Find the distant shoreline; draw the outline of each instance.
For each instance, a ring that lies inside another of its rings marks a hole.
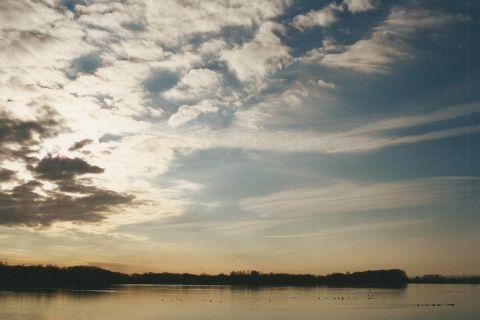
[[[480,276],[453,276],[431,275],[426,275],[424,276],[419,276],[409,279],[409,283],[414,284],[480,284]]]
[[[324,275],[273,273],[265,273],[254,271],[237,271],[226,274],[209,275],[205,274],[173,273],[159,273],[125,274],[96,267],[86,266],[63,267],[38,265],[34,266],[0,264],[0,290],[28,290],[73,289],[85,290],[92,289],[103,289],[122,284],[154,284],[165,285],[169,284],[188,285],[220,285],[257,287],[264,286],[289,286],[306,287],[311,286],[383,288],[404,288],[409,283],[480,283],[480,277],[460,278],[448,278],[436,275],[432,276],[409,278],[404,271],[399,269],[381,270],[372,270],[349,273],[335,273]]]

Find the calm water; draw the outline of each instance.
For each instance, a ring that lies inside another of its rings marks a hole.
[[[162,285],[151,286],[129,285],[106,291],[40,293],[24,293],[0,292],[0,319],[16,320],[20,319],[37,320],[67,320],[106,319],[117,320],[192,319],[276,319],[392,319],[480,319],[480,287],[471,285],[409,285],[406,289],[398,290],[372,289],[293,288],[268,288],[258,289],[234,288],[226,286],[184,286]]]

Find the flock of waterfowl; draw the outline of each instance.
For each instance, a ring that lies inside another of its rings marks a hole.
[[[449,306],[453,307],[456,305],[453,303],[450,303],[446,304],[417,304],[417,306],[422,307],[434,307],[445,306]]]
[[[359,300],[359,297],[352,297],[348,296],[346,297],[342,296],[328,297],[324,297],[323,299],[319,296],[317,296],[317,300],[333,300],[337,301],[350,300]],[[416,304],[417,307],[437,307],[444,306],[455,307],[455,303],[441,303],[435,304],[437,303],[430,303],[432,304],[426,303],[428,304]],[[201,300],[205,303],[211,304],[214,303],[223,303],[223,300],[207,299],[209,298]],[[161,299],[161,302],[184,302],[184,300],[180,298],[174,298],[176,299],[171,298],[173,299]],[[371,294],[367,294],[366,300],[372,301],[372,302],[376,301],[375,295]],[[268,302],[271,303],[273,299],[268,299]],[[292,297],[291,298],[295,299],[298,297]]]

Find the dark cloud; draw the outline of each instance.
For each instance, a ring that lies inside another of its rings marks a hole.
[[[69,151],[75,151],[81,149],[85,146],[93,142],[93,140],[89,139],[85,139],[74,143],[69,149]]]
[[[54,119],[48,119],[44,118],[35,120],[24,121],[12,118],[6,113],[0,111],[0,144],[7,143],[28,143],[34,141],[34,134],[38,134],[40,139],[41,138],[49,137],[57,134],[58,130],[54,130],[52,129],[60,124]]]
[[[72,158],[56,156],[56,157],[49,156],[40,160],[38,164],[33,170],[41,178],[49,180],[64,180],[71,179],[77,175],[81,175],[89,173],[93,173],[96,174],[101,173],[105,170],[97,166],[91,165],[83,159],[77,158]]]
[[[120,205],[131,203],[134,200],[132,196],[92,186],[88,187],[71,183],[71,191],[81,191],[81,196],[68,194],[58,191],[49,191],[46,196],[37,192],[36,189],[41,187],[43,183],[33,180],[6,191],[0,191],[0,225],[11,226],[22,225],[32,227],[45,227],[50,225],[55,222],[65,221],[82,223],[83,222],[97,222],[103,220],[112,210]]]
[[[23,120],[15,118],[6,112],[0,110],[0,160],[5,159],[22,159],[26,161],[35,160],[28,155],[32,154],[43,139],[55,136],[59,133],[66,130],[61,120],[58,119],[58,114],[50,108],[44,106],[39,111],[37,118],[30,120]]]
[[[72,158],[50,155],[40,160],[35,157],[36,153],[41,150],[43,140],[57,135],[67,130],[58,116],[51,108],[43,107],[36,118],[32,120],[20,120],[5,112],[0,112],[0,225],[11,226],[45,227],[57,222],[65,221],[74,222],[95,222],[103,220],[109,213],[119,206],[133,203],[134,196],[95,186],[91,179],[85,178],[85,174],[101,174],[105,169],[90,164],[81,158]],[[7,159],[27,168],[36,176],[37,180],[23,181],[17,178],[14,171],[1,167],[2,161]],[[78,149],[92,141],[83,140],[73,144],[72,149]],[[1,183],[7,181],[17,185],[6,189]],[[50,182],[49,188],[44,188],[44,179]]]
[[[4,169],[0,168],[0,182],[2,181],[6,181],[10,180],[15,176],[15,172],[11,170],[7,169]]]

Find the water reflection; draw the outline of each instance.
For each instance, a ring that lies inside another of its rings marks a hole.
[[[480,292],[476,286],[468,285],[410,285],[405,289],[339,288],[257,287],[161,285],[124,285],[105,290],[78,291],[72,290],[57,291],[9,292],[0,292],[0,319],[18,320],[28,319],[57,320],[70,319],[75,320],[98,319],[134,320],[141,319],[303,319],[433,319],[472,319],[480,313]]]

